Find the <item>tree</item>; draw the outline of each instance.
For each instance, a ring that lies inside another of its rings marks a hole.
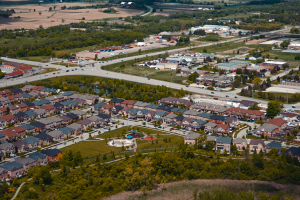
[[[274,118],[275,116],[279,115],[281,110],[282,106],[279,101],[275,100],[277,101],[270,101],[268,104],[268,106],[266,116],[270,118]]]
[[[40,10],[39,13],[40,16],[42,14]]]
[[[163,9],[161,7],[160,12],[163,12]]]
[[[52,11],[52,7],[49,7],[49,12]]]

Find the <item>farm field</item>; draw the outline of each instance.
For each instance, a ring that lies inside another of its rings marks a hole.
[[[138,15],[145,12],[141,10],[128,9],[122,8],[115,8],[118,12],[114,14],[101,12],[102,9],[91,9],[65,10],[61,10],[62,6],[70,7],[71,6],[82,6],[93,5],[89,3],[48,3],[50,4],[45,4],[37,5],[39,4],[24,5],[13,7],[16,13],[8,18],[0,18],[0,29],[19,29],[23,28],[28,29],[35,29],[40,27],[41,24],[45,28],[49,27],[63,24],[67,24],[75,22],[85,21],[85,22],[99,19],[108,18],[115,18],[131,16]],[[10,6],[0,8],[4,10],[13,8]],[[19,15],[20,19],[14,19],[14,17],[18,17]],[[49,13],[49,7],[53,8]],[[54,5],[56,7],[54,10]]]

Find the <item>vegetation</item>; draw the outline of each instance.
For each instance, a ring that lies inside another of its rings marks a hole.
[[[122,80],[114,79],[110,79],[98,77],[84,76],[67,76],[65,77],[58,77],[39,81],[31,82],[32,85],[37,85],[56,89],[76,91],[77,92],[82,93],[97,94],[94,89],[100,89],[99,95],[108,97],[113,98],[122,98],[130,100],[137,100],[147,102],[157,102],[159,99],[171,96],[177,97],[181,97],[190,93],[182,89],[178,90],[171,89],[164,86],[153,86],[136,83]],[[23,87],[21,85],[13,87]]]
[[[194,147],[181,145],[178,151],[168,152],[155,152],[148,155],[144,155],[140,153],[133,157],[126,156],[125,160],[112,164],[99,164],[104,160],[96,155],[95,161],[95,166],[90,166],[90,162],[88,159],[85,164],[79,153],[68,152],[64,154],[60,163],[60,172],[54,172],[51,176],[51,181],[47,182],[33,181],[43,179],[44,174],[49,173],[31,173],[30,176],[36,178],[28,184],[24,185],[19,194],[19,198],[28,198],[35,189],[34,195],[38,197],[49,198],[55,196],[60,199],[78,198],[93,199],[97,199],[124,191],[130,191],[141,190],[145,191],[157,188],[158,184],[183,180],[204,179],[215,179],[264,180],[286,184],[300,184],[300,178],[299,161],[284,155],[278,156],[276,153],[274,158],[264,159],[262,153],[258,154],[254,153],[252,159],[247,156],[243,159],[230,159],[225,162],[219,159],[212,159],[202,156],[198,156],[193,153]],[[203,191],[199,193],[201,199],[208,197],[214,199],[219,192],[212,194],[203,193]],[[230,199],[237,199],[241,194],[233,194],[225,191]],[[2,194],[9,196],[9,190],[2,190]],[[253,194],[251,194],[248,199],[253,198]],[[74,168],[78,164],[81,168]]]

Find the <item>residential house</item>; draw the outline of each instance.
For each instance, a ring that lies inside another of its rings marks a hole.
[[[0,180],[4,182],[4,180],[5,182],[8,177],[9,179],[8,171],[5,169],[0,167]]]
[[[3,116],[7,114],[7,108],[5,107],[0,107],[0,116]]]
[[[5,135],[1,133],[0,134],[0,143],[6,142],[6,135]]]
[[[228,135],[229,133],[229,125],[225,124],[217,124],[217,127],[215,129],[216,134],[221,135]]]
[[[36,117],[39,118],[46,118],[44,117],[48,116],[47,111],[44,109],[37,109],[33,111],[36,113]]]
[[[182,124],[184,117],[182,115],[178,115],[178,116],[174,118],[174,123],[171,124],[175,125],[182,125]]]
[[[13,140],[13,139],[18,137],[18,134],[15,132],[11,130],[5,129],[0,132],[3,134],[4,134],[6,139],[9,140]]]
[[[200,134],[196,133],[190,133],[186,135],[185,134],[184,140],[184,144],[195,145],[197,138],[201,137],[200,136]]]
[[[10,154],[15,154],[16,150],[14,144],[6,142],[2,143],[0,145],[0,151],[5,154],[7,153]]]
[[[15,120],[19,122],[23,122],[23,121],[28,119],[28,115],[24,112],[19,112],[15,114],[14,113],[15,119]]]
[[[29,124],[35,127],[35,131],[37,132],[41,132],[46,129],[46,125],[40,122],[36,121]]]
[[[102,123],[103,119],[96,115],[93,116],[87,119],[91,121],[91,123],[92,127],[97,128],[99,128],[103,122]]]
[[[199,115],[198,117],[199,112],[192,110],[188,110],[182,114],[184,115],[182,116],[191,118],[195,119],[199,119]]]
[[[188,127],[192,127],[191,126],[194,121],[194,119],[193,118],[185,117],[184,118],[182,121],[182,126],[186,128]]]
[[[38,138],[39,139],[41,144],[46,145],[52,144],[53,142],[53,136],[52,138],[49,134],[43,133],[39,133],[41,134],[38,134],[32,137]]]
[[[73,129],[75,134],[78,134],[76,133],[80,134],[81,133],[83,129],[82,130],[82,125],[80,124],[74,123],[69,125],[66,127]]]
[[[6,97],[1,97],[0,100],[0,105],[5,106],[7,106],[10,102],[10,100]]]
[[[117,105],[115,106],[111,109],[111,110],[113,114],[117,114],[124,108],[121,106]]]
[[[216,150],[220,150],[221,153],[224,153],[226,149],[227,154],[230,154],[231,140],[231,139],[232,138],[228,137],[219,136],[216,140]]]
[[[88,119],[84,119],[77,122],[77,123],[82,125],[83,130],[85,130],[85,132],[88,128],[88,127],[92,126],[92,121]]]
[[[22,141],[25,143],[27,143],[29,148],[31,149],[35,149],[39,147],[40,147],[40,143],[41,143],[40,139],[33,136],[29,136],[29,137],[23,139]]]
[[[7,107],[9,110],[11,115],[12,114],[13,115],[19,112],[19,107],[18,107],[14,105],[8,105]]]
[[[44,150],[45,149],[41,150],[41,153],[46,155],[47,157],[48,162],[55,162],[58,155],[59,154],[61,154],[61,151],[57,149],[48,149]]]
[[[238,119],[234,117],[228,117],[228,118],[224,120],[224,123],[228,124],[231,128],[234,128],[239,126],[239,124],[240,124]]]
[[[22,89],[23,92],[28,92],[32,91],[35,86],[33,85],[25,85]]]
[[[46,115],[48,115],[48,116],[55,113],[55,107],[52,105],[48,105],[44,106],[41,108],[46,110]]]
[[[26,130],[23,126],[19,126],[17,127],[13,127],[9,129],[9,130],[13,131],[17,133],[18,137],[24,137],[22,136],[26,135]]]
[[[300,116],[298,114],[292,113],[285,113],[283,114],[282,115],[284,120],[287,120],[285,121],[291,122],[297,120],[297,118]]]
[[[35,133],[35,127],[30,124],[23,124],[25,123],[21,124],[21,126],[25,128],[25,132],[30,133]]]
[[[136,101],[132,100],[123,100],[125,101],[121,102],[121,106],[124,107],[129,107],[133,108]]]
[[[253,154],[256,149],[257,153],[261,152],[259,151],[265,152],[265,147],[264,140],[260,139],[251,139],[250,144],[249,142],[250,148],[249,150],[250,154]]]
[[[30,102],[24,101],[26,102],[22,102],[27,106],[27,110],[34,109],[35,108],[35,104],[34,104],[31,102]]]
[[[52,103],[50,101],[46,99],[41,99],[43,100],[36,100],[32,102],[35,106],[35,107],[40,108],[47,105],[50,105]]]
[[[74,110],[70,112],[79,116],[79,118],[85,119],[86,117],[86,112],[81,110]]]
[[[9,123],[13,124],[17,122],[15,116],[10,114],[7,114],[7,115],[0,117],[5,120],[6,124],[10,124]]]
[[[266,123],[271,124],[278,126],[279,131],[284,130],[285,127],[286,129],[287,125],[287,121],[281,118],[275,118],[271,119]]]
[[[208,120],[209,120],[209,118],[213,115],[208,113],[202,112],[200,113],[199,113],[197,118],[198,118],[205,121]]]
[[[293,159],[294,157],[298,158],[299,161],[300,159],[300,147],[291,147],[284,152],[284,153],[292,157]]]
[[[159,121],[163,122],[163,117],[167,115],[168,113],[161,111],[157,111],[154,116],[154,119],[152,120],[156,121],[161,120]]]
[[[171,113],[173,108],[169,106],[164,105],[160,105],[157,109],[157,110],[169,113]]]
[[[163,122],[167,124],[169,124],[174,121],[174,118],[178,116],[178,115],[171,113],[163,117]]]
[[[33,111],[29,110],[30,111],[26,111],[25,114],[26,114],[28,119],[32,119],[30,120],[37,118],[37,113]]]
[[[58,130],[53,130],[55,131],[51,131],[46,134],[53,138],[54,141],[58,141],[66,137],[66,136],[63,132]]]
[[[204,129],[206,133],[213,133],[215,129],[217,126],[217,124],[212,122],[208,122],[210,123],[205,124],[205,129]]]
[[[65,115],[58,117],[62,119],[62,125],[65,125],[73,121],[72,120],[72,119],[68,117]]]
[[[96,115],[101,118],[104,125],[110,122],[111,116],[111,115],[104,114],[100,113],[101,114]]]
[[[259,137],[260,136],[263,134],[264,134],[264,136],[272,137],[278,132],[279,128],[279,127],[273,124],[270,124],[266,123],[262,125],[253,131],[255,134],[255,135]]]
[[[42,92],[40,91],[44,89],[44,87],[40,86],[36,86],[30,90],[33,92],[35,92],[39,94]]]
[[[100,111],[103,106],[106,105],[105,103],[101,102],[99,103],[94,105],[94,110],[96,111]]]
[[[0,117],[0,127],[4,128],[8,125],[6,121],[7,120],[5,120]]]
[[[151,104],[144,102],[136,101],[133,106],[133,108],[142,109],[146,109],[147,106]]]
[[[266,151],[266,153],[271,153],[269,152],[273,149],[276,149],[278,153],[279,156],[281,153],[281,143],[279,142],[271,142],[267,144],[265,149]]]
[[[42,153],[36,152],[34,152],[30,154],[29,155],[28,157],[34,160],[35,160],[37,165],[43,164],[47,164],[47,155]]]
[[[74,121],[79,120],[79,116],[73,113],[68,113],[64,116],[66,116],[71,119],[73,120],[71,121]]]
[[[156,111],[149,111],[149,112],[145,114],[145,117],[146,121],[152,121],[154,119]]]
[[[36,161],[33,159],[29,157],[24,157],[26,158],[16,158],[15,161],[16,162],[22,165],[25,171],[25,172],[31,167],[33,167],[37,165]]]
[[[28,110],[28,108],[26,104],[24,103],[19,104],[15,105],[19,108],[19,112],[24,112]]]
[[[33,91],[28,93],[32,98],[36,98],[40,97],[40,94],[36,92]]]
[[[107,114],[111,113],[114,106],[115,105],[107,104],[103,106],[102,105],[101,110],[102,112]],[[117,104],[115,106],[119,105],[119,106],[121,105]]]
[[[129,112],[134,108],[127,107],[123,108],[120,112],[119,110],[119,114],[124,116],[128,116]]]
[[[73,102],[74,100],[77,104],[77,106],[84,106],[88,100],[78,99],[74,99]],[[92,104],[87,103],[90,105]]]
[[[48,96],[48,95],[56,92],[56,90],[52,88],[45,88],[41,90],[40,93],[42,95]]]
[[[121,104],[124,100],[125,102],[125,100],[117,98],[114,98],[109,101],[111,102],[113,106],[120,105],[121,107]]]
[[[75,134],[75,130],[69,127],[64,127],[57,130],[60,131],[64,134],[63,138],[66,138],[71,136]]]
[[[24,174],[25,172],[23,165],[20,164],[14,161],[12,162],[8,162],[1,165],[0,166],[2,168],[6,170],[7,170],[9,177],[15,178],[13,177],[18,177]]]
[[[246,100],[242,100],[238,102],[240,103],[239,107],[243,109],[247,109],[248,111],[249,107],[250,107],[256,104],[258,104],[258,102]]]
[[[70,99],[71,96],[75,94],[75,93],[71,91],[67,91],[61,94],[63,95],[65,99]]]
[[[63,111],[64,106],[60,103],[59,102],[55,102],[53,105],[55,108],[55,112],[62,111]]]
[[[247,139],[240,138],[237,138],[233,139],[233,144],[235,144],[237,148],[238,151],[244,151],[247,147]]]
[[[64,101],[64,96],[62,95],[55,95],[46,97],[44,98],[48,100],[51,102],[51,105],[54,105],[55,103]]]
[[[20,140],[13,143],[13,144],[15,147],[18,153],[27,152],[30,150],[28,143],[23,142],[23,141]]]
[[[144,109],[146,109],[150,111],[157,111],[160,106],[161,105],[150,104]]]
[[[188,108],[194,104],[195,103],[193,103],[188,100],[171,97],[167,97],[169,98],[163,98],[158,101],[160,103],[158,104],[164,105],[162,104],[173,105],[183,105],[187,108]]]
[[[10,89],[10,93],[14,95],[22,93],[22,90],[19,88],[12,88],[14,89]]]
[[[219,124],[221,124],[226,123],[223,121],[225,121],[227,117],[219,115],[212,115],[211,117],[210,115],[209,121],[212,122]]]

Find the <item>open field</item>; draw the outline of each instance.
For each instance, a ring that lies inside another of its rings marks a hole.
[[[121,151],[121,148],[114,147],[108,146],[104,140],[100,141],[86,141],[80,142],[75,144],[61,149],[62,152],[65,152],[71,149],[73,150],[73,152],[77,151],[81,151],[83,158],[86,158],[87,156],[90,158],[93,156],[99,155],[99,153],[102,155],[107,154],[105,153],[110,154],[111,152],[112,151],[116,153],[119,151]]]
[[[249,40],[244,44],[249,45],[255,45],[259,44],[268,40],[268,38],[263,38],[261,39]]]
[[[175,147],[183,142],[183,137],[181,137],[163,132],[162,131],[138,127],[138,131],[144,132],[148,135],[152,135],[157,138],[153,142],[145,140],[137,140],[138,150],[156,148]],[[74,151],[80,150],[83,157],[85,158],[86,156],[91,157],[100,154],[102,155],[106,153],[110,155],[111,151],[117,153],[118,151],[122,151],[122,148],[112,147],[106,144],[105,140],[97,141],[99,140],[88,140],[90,141],[85,141],[77,143],[73,145],[61,149],[62,152],[72,149]],[[103,138],[121,137],[124,129],[126,130],[126,134],[129,133],[127,127],[116,129],[97,136],[99,138]],[[167,142],[162,140],[167,139]],[[132,129],[136,130],[136,127]],[[157,139],[157,144],[156,142]]]
[[[238,50],[240,53],[246,53],[250,50],[254,49],[255,48],[250,48],[246,46],[241,46],[243,47],[239,47],[234,49],[227,50],[222,52],[217,52],[219,53],[226,54],[235,53],[233,52],[237,53]]]
[[[115,18],[124,17],[142,14],[144,11],[139,10],[119,8],[114,8],[118,11],[116,14],[104,13],[99,9],[91,9],[65,10],[61,10],[62,6],[70,7],[71,6],[82,6],[93,5],[88,3],[51,3],[47,4],[40,4],[42,5],[35,4],[29,5],[25,5],[14,7],[15,12],[11,17],[7,18],[0,18],[0,29],[19,29],[23,28],[28,29],[37,29],[41,24],[44,28],[64,24],[68,24],[73,22],[88,21],[106,18]],[[2,10],[11,9],[11,7],[1,7]],[[54,8],[55,5],[56,9],[49,12],[49,7]],[[14,17],[17,17],[20,16],[20,19],[14,19]],[[81,20],[84,16],[85,20]]]
[[[293,185],[286,185],[263,181],[256,181],[252,180],[248,181],[240,180],[223,180],[217,179],[213,180],[197,179],[199,180],[187,181],[182,181],[163,184],[159,185],[158,189],[146,192],[147,195],[144,195],[142,191],[128,192],[123,192],[119,194],[103,199],[106,200],[116,200],[120,199],[127,200],[146,200],[150,199],[152,200],[175,199],[194,199],[194,194],[206,191],[213,192],[217,189],[226,189],[234,193],[245,192],[255,193],[256,194],[261,191],[265,193],[270,193],[276,195],[284,194],[292,199],[299,199],[299,186]],[[226,199],[231,199],[224,196],[222,196]]]

